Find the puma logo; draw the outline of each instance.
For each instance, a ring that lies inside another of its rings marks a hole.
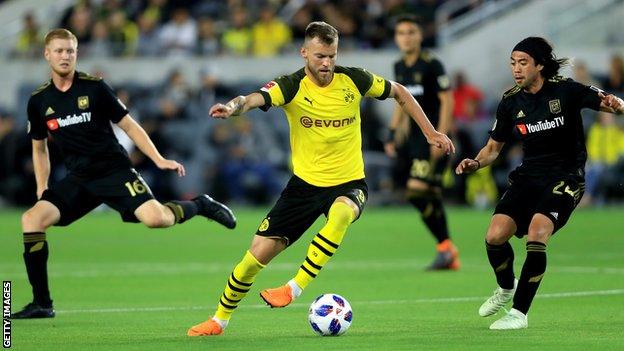
[[[304,97],[304,100],[308,102],[311,106],[313,105],[313,101],[306,97]]]

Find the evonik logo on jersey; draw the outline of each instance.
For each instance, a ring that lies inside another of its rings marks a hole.
[[[91,112],[84,112],[78,115],[74,114],[61,118],[55,119],[51,119],[46,122],[49,130],[55,130],[59,128],[82,123],[91,122]]]
[[[336,119],[314,119],[310,117],[306,116],[302,116],[300,119],[300,123],[306,128],[315,127],[328,128],[332,127],[335,128],[339,128],[343,126],[347,126],[355,122],[356,118],[354,117],[348,117]]]
[[[564,116],[555,117],[553,120],[538,121],[537,123],[532,123],[520,124],[516,125],[516,127],[522,135],[526,135],[532,133],[541,131],[548,130],[560,127],[564,125]]]

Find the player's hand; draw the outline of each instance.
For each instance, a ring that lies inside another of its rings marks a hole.
[[[157,162],[156,163],[156,164],[159,169],[168,170],[172,170],[176,171],[179,177],[182,177],[186,175],[185,169],[183,165],[174,160],[163,159]]]
[[[611,108],[617,112],[622,113],[624,113],[624,101],[618,97],[612,94],[604,94],[603,92],[599,92],[598,94],[601,99],[603,104],[606,106]]]
[[[479,164],[476,160],[472,159],[466,158],[459,163],[456,168],[455,173],[459,175],[464,173],[469,174],[474,172],[479,169]]]
[[[435,131],[431,136],[427,136],[427,142],[431,145],[443,151],[447,154],[455,153],[455,149],[454,145],[448,136],[439,132]]]
[[[226,105],[225,104],[217,103],[211,107],[209,111],[209,115],[214,118],[223,119],[225,119],[231,116],[233,112],[233,109]]]
[[[394,158],[396,157],[396,147],[394,142],[388,142],[384,144],[384,150],[387,156]]]

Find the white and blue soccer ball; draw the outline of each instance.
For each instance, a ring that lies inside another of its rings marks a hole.
[[[338,336],[344,334],[349,328],[352,322],[353,316],[352,308],[345,298],[336,294],[323,294],[315,299],[310,306],[308,318],[310,325],[315,333],[322,336]]]

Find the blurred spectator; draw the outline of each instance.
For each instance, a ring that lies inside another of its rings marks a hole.
[[[177,8],[173,11],[171,20],[164,25],[160,31],[159,38],[160,46],[165,54],[171,56],[191,56],[193,53],[196,46],[197,38],[197,26],[195,22],[190,16],[187,9],[183,8]]]
[[[242,56],[248,55],[250,52],[252,44],[252,33],[247,24],[247,12],[243,7],[238,7],[233,10],[230,21],[232,27],[225,30],[222,37],[222,44],[225,52],[233,55]]]
[[[108,27],[107,27],[105,22],[100,20],[95,23],[93,27],[92,34],[92,39],[90,43],[86,44],[84,50],[81,50],[81,54],[88,56],[95,57],[106,57],[111,56],[111,45],[109,39]]]
[[[108,18],[109,36],[111,47],[112,55],[116,57],[125,56],[131,56],[135,54],[139,33],[138,28],[136,24],[126,18],[126,14],[121,10],[111,12]]]
[[[479,88],[468,82],[466,76],[462,71],[458,71],[454,77],[454,87],[453,94],[455,103],[453,109],[454,125],[455,133],[458,139],[460,148],[460,157],[473,157],[478,150],[477,147],[484,143],[491,124],[482,110],[483,94]]]
[[[204,17],[199,20],[198,27],[198,40],[196,50],[196,54],[202,56],[212,56],[216,55],[220,53],[220,48],[219,37],[216,29],[216,25],[213,19],[206,17]]]
[[[138,35],[136,51],[136,56],[155,56],[159,55],[161,51],[157,28],[157,20],[155,16],[145,12],[138,17],[138,27],[139,31]]]
[[[340,44],[341,50],[350,50],[355,49],[358,45],[356,35],[358,31],[358,11],[354,11],[352,10],[358,6],[354,1],[342,1],[335,4],[326,4],[320,8],[325,21],[332,24],[340,32]]]
[[[608,75],[602,82],[602,88],[608,92],[616,94],[621,96],[624,92],[624,58],[619,55],[614,55],[611,57]]]
[[[168,18],[168,14],[166,4],[167,6],[167,0],[148,0],[146,5],[138,17],[144,17],[156,24],[160,23],[164,19]]]
[[[585,62],[580,60],[575,60],[573,66],[573,79],[578,82],[587,85],[592,86],[599,86],[598,82],[594,78],[589,71]]]
[[[280,193],[281,185],[278,181],[276,163],[267,161],[269,155],[283,154],[276,145],[272,143],[272,138],[267,138],[260,125],[254,127],[247,117],[241,116],[232,120],[232,132],[223,130],[222,123],[215,126],[214,135],[225,152],[219,164],[221,168],[221,179],[228,193],[228,198],[232,201],[240,202],[251,201],[256,204],[265,203]]]
[[[23,17],[23,27],[18,36],[16,44],[12,56],[22,58],[39,58],[43,49],[43,45],[42,38],[40,34],[39,24],[36,21],[33,13],[27,12]]]
[[[219,82],[216,76],[216,68],[210,65],[206,65],[205,67],[200,70],[200,85],[199,90],[197,96],[197,101],[200,108],[201,118],[207,118],[209,109],[216,101],[216,89]]]
[[[614,170],[617,163],[624,155],[624,132],[615,122],[615,115],[604,112],[599,112],[597,121],[589,128],[587,140],[587,145],[588,161],[586,167],[586,192],[581,202],[582,205],[588,205],[594,203],[599,205],[604,203],[607,188],[611,185],[613,179],[609,175],[615,174]]]
[[[275,9],[271,6],[266,6],[262,8],[259,17],[259,21],[252,27],[253,49],[254,56],[261,57],[271,57],[280,53],[292,40],[292,34],[290,29],[287,24],[275,16]]]
[[[92,35],[91,30],[93,22],[92,21],[92,10],[87,1],[86,3],[76,5],[73,9],[71,13],[68,21],[68,25],[64,27],[71,31],[76,37],[78,41],[79,45],[87,45],[90,43]]]

